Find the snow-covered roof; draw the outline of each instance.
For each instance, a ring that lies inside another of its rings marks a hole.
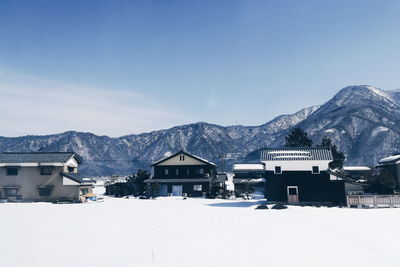
[[[330,149],[322,147],[314,148],[305,147],[297,148],[285,147],[283,148],[267,148],[262,151],[260,161],[294,161],[301,160],[299,161],[310,160],[323,160],[332,161],[333,159],[332,153]]]
[[[384,158],[380,160],[379,159],[379,163],[386,163],[395,161],[400,160],[400,153],[399,155],[395,155]]]
[[[233,165],[233,169],[234,171],[245,170],[255,170],[260,171],[264,170],[264,165],[262,164],[235,164]]]
[[[371,169],[370,167],[364,166],[343,166],[343,169],[346,171],[370,171]]]

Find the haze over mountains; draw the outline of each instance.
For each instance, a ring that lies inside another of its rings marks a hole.
[[[226,127],[202,122],[179,126],[168,129],[135,135],[131,135],[114,138],[87,133],[70,131],[60,134],[42,136],[0,137],[0,151],[76,151],[84,160],[84,164],[81,168],[81,172],[90,175],[126,174],[134,172],[139,168],[149,169],[151,162],[182,149],[212,161],[221,167],[222,163],[222,155],[225,155],[225,170],[229,170],[232,163],[257,161],[259,148],[283,146],[285,137],[293,127],[299,127],[307,132],[315,144],[319,144],[322,137],[326,136],[331,138],[341,151],[345,152],[346,158],[345,165],[365,165],[374,166],[380,158],[400,151],[400,90],[386,91],[370,86],[362,85],[343,88],[331,99],[323,105],[305,108],[294,114],[279,116],[272,120],[259,126],[230,126]]]

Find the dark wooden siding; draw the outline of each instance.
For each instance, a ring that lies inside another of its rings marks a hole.
[[[168,183],[167,186],[168,193],[172,193],[172,186],[175,185],[182,185],[182,192],[187,194],[189,198],[190,197],[201,197],[203,196],[203,192],[206,193],[208,193],[210,189],[209,184],[208,182],[194,183],[196,182],[187,182],[183,183]],[[194,191],[193,188],[194,185],[202,185],[202,191]],[[159,184],[162,185],[163,185],[163,183]]]
[[[183,178],[181,179],[190,178],[204,178],[206,173],[208,173],[210,177],[214,177],[216,175],[216,171],[215,166],[211,165],[184,165],[182,166],[154,166],[154,174],[153,179],[176,179]],[[168,169],[168,175],[165,175],[165,170]],[[199,169],[203,169],[203,174],[200,173]],[[177,173],[177,169],[178,171],[178,176]]]
[[[299,198],[299,202],[329,202],[335,205],[345,205],[345,187],[343,181],[330,181],[330,175],[326,172],[322,172],[319,174],[313,174],[308,171],[298,171],[284,172],[281,174],[275,174],[271,171],[267,172],[266,185],[266,198],[270,201],[278,201],[287,202],[287,186],[298,186]]]

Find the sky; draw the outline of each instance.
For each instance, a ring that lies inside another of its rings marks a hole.
[[[389,90],[400,88],[400,1],[339,0],[333,1],[291,1],[279,0],[249,1],[222,0],[214,1],[201,0],[197,1],[117,1],[54,0],[42,1],[0,0],[0,110],[1,136],[16,136],[32,134],[51,134],[72,130],[90,132],[100,135],[119,136],[147,132],[200,121],[224,125],[260,125],[279,115],[294,113],[302,108],[325,103],[344,86],[366,84]]]

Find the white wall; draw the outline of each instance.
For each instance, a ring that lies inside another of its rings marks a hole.
[[[312,171],[312,167],[314,166],[318,166],[320,171],[326,171],[329,167],[329,162],[331,161],[324,161],[320,160],[316,161],[312,161],[306,160],[302,161],[298,160],[296,161],[292,160],[294,161],[262,161],[265,165],[266,170],[269,171],[274,171],[276,166],[280,166],[283,172],[284,171]]]

